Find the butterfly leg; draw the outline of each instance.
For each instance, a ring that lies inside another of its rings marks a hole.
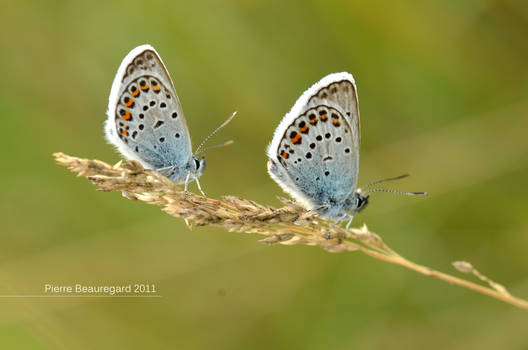
[[[295,221],[304,216],[309,215],[313,213],[315,213],[319,214],[321,210],[329,208],[328,207],[328,205],[321,205],[321,206],[306,210],[299,214],[293,221]]]
[[[200,183],[197,177],[195,180],[197,184],[199,191],[202,193],[203,197],[207,198],[200,185]]]
[[[352,215],[347,214],[347,216],[349,219],[348,223],[347,223],[345,231],[346,230],[347,232],[353,220],[354,216]]]
[[[184,187],[185,196],[187,196],[188,190],[188,186],[189,180],[191,173],[189,172],[186,177]]]
[[[330,225],[327,232],[323,237],[328,240],[328,239],[332,238],[331,233],[331,232],[335,227],[336,226],[348,216],[348,214],[344,214],[344,215],[340,217]]]

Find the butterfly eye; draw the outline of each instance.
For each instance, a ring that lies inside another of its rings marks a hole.
[[[197,170],[200,168],[200,163],[198,159],[194,158],[195,165]]]

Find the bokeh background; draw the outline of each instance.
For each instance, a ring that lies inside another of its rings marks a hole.
[[[265,149],[277,124],[305,89],[328,73],[348,70],[358,82],[362,121],[361,183],[410,171],[413,176],[391,186],[396,189],[431,192],[427,198],[374,194],[366,211],[356,216],[355,225],[366,223],[397,251],[412,260],[456,275],[449,262],[464,259],[517,295],[528,298],[528,136],[528,7],[524,1],[258,1],[3,1],[0,16],[1,197],[0,295],[42,295],[44,284],[95,284],[156,283],[161,299],[65,299],[5,298],[0,300],[0,349],[290,349],[528,349],[528,312],[357,253],[331,254],[317,248],[301,246],[264,246],[257,237],[206,227],[189,230],[183,222],[143,203],[126,200],[118,193],[103,193],[53,162],[52,151],[116,163],[121,158],[103,139],[103,124],[111,84],[122,58],[136,45],[150,42],[162,56],[176,84],[195,146],[236,109],[238,117],[215,138],[216,142],[235,139],[233,147],[207,152],[208,167],[200,182],[210,198],[230,194],[277,206],[281,189],[267,176]]]

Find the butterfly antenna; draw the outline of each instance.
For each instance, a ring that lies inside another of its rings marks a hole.
[[[200,152],[195,154],[195,156],[196,156],[207,151],[207,150],[224,147],[232,145],[234,142],[233,140],[229,140],[222,144],[219,144],[207,147],[200,151]]]
[[[426,195],[429,193],[425,192],[405,192],[387,189],[372,189],[364,192],[360,191],[361,194],[364,195],[375,192],[384,192],[398,194],[405,195],[409,195],[413,196],[418,195]]]
[[[373,185],[385,182],[393,181],[405,178],[411,175],[409,174],[404,174],[402,175],[390,178],[383,179],[371,182],[361,188],[361,189],[365,189]]]
[[[204,151],[200,152],[201,149],[208,140],[213,136],[221,129],[229,123],[236,116],[237,112],[236,110],[229,118],[225,121],[203,140],[203,142],[199,145],[194,154],[197,155],[203,152]],[[221,145],[212,146],[207,149],[222,147],[223,146],[227,146],[233,143],[232,141],[227,141],[227,142]]]

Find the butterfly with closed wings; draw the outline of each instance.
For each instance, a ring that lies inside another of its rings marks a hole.
[[[141,45],[132,50],[122,61],[112,85],[107,113],[108,117],[105,123],[105,132],[107,140],[117,148],[120,153],[128,159],[135,160],[141,163],[145,168],[154,170],[166,176],[177,184],[184,183],[186,192],[188,183],[196,181],[199,189],[205,197],[198,180],[205,168],[205,159],[197,157],[202,146],[211,136],[228,123],[234,117],[235,113],[209,136],[193,154],[190,136],[180,102],[169,74],[159,55],[151,45]]]
[[[268,171],[271,177],[288,193],[301,203],[305,208],[337,223],[348,218],[347,230],[353,219],[353,214],[363,210],[368,203],[369,197],[368,193],[382,191],[415,195],[426,194],[422,192],[404,192],[376,189],[365,191],[356,188],[359,168],[360,130],[360,119],[356,85],[353,76],[347,72],[329,74],[308,89],[296,102],[290,112],[286,114],[275,131],[273,139],[267,150],[268,158]],[[377,183],[399,179],[408,175],[377,181],[366,186],[363,189]]]

